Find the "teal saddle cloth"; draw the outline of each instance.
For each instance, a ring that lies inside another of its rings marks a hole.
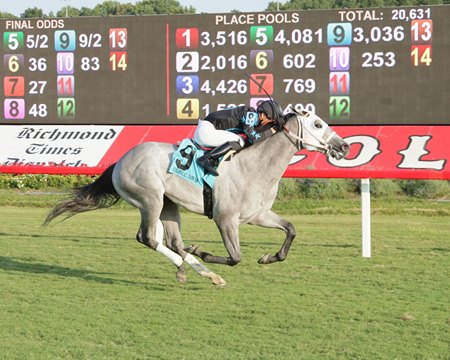
[[[184,139],[172,156],[171,164],[168,171],[179,176],[187,181],[192,183],[200,187],[203,187],[205,182],[213,189],[215,181],[215,176],[208,173],[206,175],[204,169],[197,164],[196,160],[200,157],[204,155],[205,151],[199,147],[190,139]]]

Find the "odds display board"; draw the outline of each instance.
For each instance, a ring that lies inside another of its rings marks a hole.
[[[213,111],[243,104],[255,107],[268,96],[262,88],[288,111],[292,108],[313,111],[332,125],[352,147],[346,159],[335,161],[320,154],[301,151],[294,156],[284,175],[290,177],[317,177],[450,179],[450,149],[447,145],[450,134],[450,113],[448,103],[450,96],[450,5],[413,7],[249,13],[41,19],[0,19],[2,64],[0,70],[3,86],[0,97],[0,172],[19,173],[99,174],[132,147],[145,141],[178,142],[193,135],[197,121]]]
[[[98,17],[0,20],[2,35],[1,56],[3,60],[0,72],[3,83],[0,124],[88,125],[193,124],[210,112],[241,104],[255,106],[266,97],[262,87],[287,110],[292,107],[314,111],[333,125],[450,125],[450,113],[445,105],[450,97],[450,62],[448,54],[450,43],[450,6],[423,6],[419,7],[308,11],[157,16]],[[250,81],[247,74],[257,82]]]

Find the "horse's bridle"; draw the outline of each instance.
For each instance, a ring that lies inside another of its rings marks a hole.
[[[328,143],[332,137],[336,134],[334,131],[331,131],[331,134],[324,140],[318,137],[306,128],[303,123],[304,119],[300,114],[296,114],[296,118],[298,123],[298,133],[297,135],[289,130],[286,126],[283,126],[283,129],[286,135],[290,137],[295,140],[295,144],[298,150],[305,148],[305,145],[311,146],[321,152],[328,156],[332,148]],[[307,143],[305,138],[303,137],[303,133],[304,129],[321,144],[318,146],[314,144]]]

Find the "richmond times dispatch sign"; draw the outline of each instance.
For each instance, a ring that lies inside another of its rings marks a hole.
[[[98,174],[102,172],[135,145],[147,141],[157,141],[177,143],[185,138],[192,137],[195,129],[194,125],[137,126],[48,126],[4,126],[0,136],[2,143],[10,144],[0,148],[0,171],[11,173],[51,173]],[[285,177],[360,178],[401,178],[424,179],[450,179],[450,151],[447,145],[450,134],[450,126],[415,126],[411,127],[399,126],[340,126],[335,128],[351,146],[351,151],[347,158],[339,160],[329,159],[320,154],[301,151],[295,155],[285,173]]]

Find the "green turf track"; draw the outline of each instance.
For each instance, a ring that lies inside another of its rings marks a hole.
[[[372,227],[373,247],[371,260],[361,258],[361,233],[359,201],[306,202],[296,207],[285,203],[285,217],[296,225],[297,236],[287,260],[281,264],[259,265],[256,260],[264,253],[277,251],[283,238],[282,232],[248,226],[241,226],[242,262],[234,267],[207,265],[227,281],[227,286],[218,289],[189,269],[187,284],[178,284],[175,279],[175,268],[161,255],[145,248],[134,240],[139,220],[137,211],[126,207],[83,214],[44,229],[40,225],[48,209],[38,201],[38,207],[31,200],[19,206],[2,206],[0,212],[0,359],[349,359],[450,359],[450,203],[415,202],[411,203],[374,201]],[[183,213],[183,236],[186,244],[195,243],[213,253],[226,254],[213,222],[201,216]]]

